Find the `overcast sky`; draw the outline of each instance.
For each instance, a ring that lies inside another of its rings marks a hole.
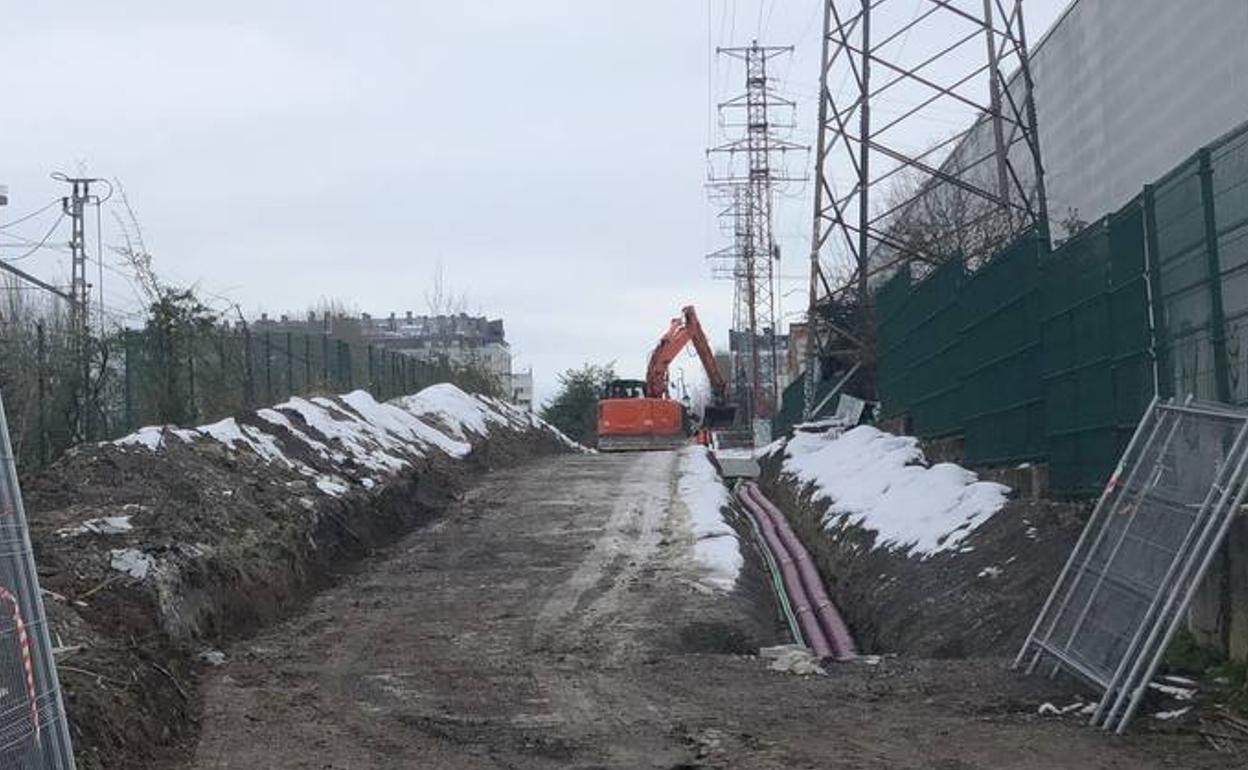
[[[731,284],[713,280],[703,255],[725,244],[705,195],[705,145],[724,140],[708,106],[741,90],[742,71],[709,55],[710,47],[759,42],[798,47],[773,67],[781,90],[799,101],[794,141],[809,143],[814,118],[821,3],[814,0],[490,0],[328,3],[244,0],[187,3],[130,1],[40,3],[0,0],[0,182],[10,187],[10,206],[0,210],[0,224],[37,209],[64,192],[48,175],[57,170],[121,179],[163,277],[239,303],[247,314],[301,312],[322,297],[342,299],[372,314],[425,310],[426,290],[440,260],[452,287],[468,294],[471,310],[504,319],[518,368],[533,366],[540,398],[551,394],[558,371],[587,362],[615,362],[622,375],[640,376],[650,347],[679,306],[694,302],[719,345],[725,344],[731,313]],[[787,321],[802,310],[809,231],[809,184],[793,184],[778,198],[776,231],[783,251],[781,292]],[[5,230],[0,258],[20,257],[56,223],[56,209]],[[43,248],[19,265],[59,284],[69,274],[64,251]],[[118,321],[137,306],[134,294],[117,272],[104,274],[104,301]],[[1028,0],[1028,25],[1033,41],[1054,19],[1066,0]],[[805,155],[789,160],[793,175],[810,175]],[[117,241],[106,213],[103,240]],[[63,223],[48,243],[69,239]],[[889,0],[917,8],[924,0]]]

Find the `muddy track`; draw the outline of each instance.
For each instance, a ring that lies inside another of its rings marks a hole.
[[[1060,684],[1015,676],[998,661],[902,661],[836,666],[828,677],[801,679],[767,671],[755,657],[706,653],[770,643],[774,625],[760,616],[747,592],[718,593],[706,588],[688,557],[692,537],[674,490],[679,461],[673,454],[554,457],[488,476],[436,523],[412,534],[312,603],[303,614],[227,651],[229,661],[206,678],[202,736],[194,757],[179,770],[270,768],[341,770],[417,768],[774,768],[1231,767],[1188,736],[1144,732],[1121,740],[1110,739],[1076,724],[1039,718],[1035,707],[1044,700],[1066,703],[1074,696]]]

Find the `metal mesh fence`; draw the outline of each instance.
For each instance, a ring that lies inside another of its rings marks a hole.
[[[16,467],[3,406],[0,398],[0,770],[71,770],[75,765],[55,667],[49,630],[39,590],[30,541],[16,475]]]
[[[91,338],[76,344],[65,330],[62,315],[36,315],[21,323],[0,323],[0,387],[13,394],[8,413],[14,425],[15,455],[22,467],[36,467],[57,458],[65,449],[83,441],[112,439],[149,424],[199,424],[298,395],[340,392],[360,388],[383,400],[441,382],[453,382],[473,392],[501,393],[501,384],[485,365],[455,364],[443,356],[417,358],[382,347],[320,333],[253,330],[245,326],[208,326],[191,330],[122,330],[104,338]]]
[[[1092,721],[1122,730],[1130,719],[1244,496],[1248,453],[1248,414],[1212,404],[1191,403],[1180,406],[1154,402],[1139,426],[1015,663],[1027,661],[1029,673],[1046,659],[1096,685],[1104,693]]]

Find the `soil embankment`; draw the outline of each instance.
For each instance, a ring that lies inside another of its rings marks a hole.
[[[951,658],[1013,655],[1018,650],[1083,527],[1087,506],[1076,503],[1013,499],[965,538],[957,549],[924,556],[880,545],[876,533],[862,528],[838,528],[831,534],[824,525],[831,502],[817,497],[815,489],[783,474],[778,454],[764,461],[761,485],[769,498],[784,510],[825,577],[831,597],[845,617],[862,651],[904,654],[921,657]]]
[[[476,475],[543,455],[572,450],[565,437],[503,403],[472,398],[448,386],[438,386],[408,402],[381,406],[365,394],[292,402],[193,431],[146,429],[122,442],[82,447],[25,483],[25,496],[79,768],[136,767],[181,755],[196,738],[201,708],[198,684],[207,665],[230,640],[249,635],[297,607],[316,590],[338,581],[354,561],[390,544],[450,506]]]

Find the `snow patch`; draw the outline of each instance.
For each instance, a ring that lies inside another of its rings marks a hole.
[[[333,497],[338,497],[349,492],[349,487],[342,479],[332,476],[322,476],[316,480],[315,485],[320,491]]]
[[[965,537],[1004,506],[1010,488],[997,483],[980,481],[974,473],[950,462],[926,466],[916,438],[889,434],[870,426],[858,426],[841,434],[797,432],[785,445],[784,471],[802,482],[815,485],[815,498],[832,501],[824,525],[829,528],[850,524],[877,531],[881,543],[925,558],[943,551],[959,549]]]
[[[140,580],[144,579],[155,566],[154,560],[148,555],[136,549],[111,549],[110,554],[110,565],[112,569],[125,573],[134,578]]]
[[[163,442],[163,434],[166,429],[162,426],[148,426],[141,428],[137,431],[112,442],[115,446],[141,446],[153,451],[158,450]]]
[[[1176,700],[1183,701],[1190,701],[1194,697],[1198,690],[1195,688],[1187,688],[1151,682],[1148,686]]]
[[[678,489],[682,501],[690,513],[692,528],[697,539],[694,545],[694,557],[709,573],[707,581],[714,586],[723,590],[732,590],[744,564],[735,530],[724,521],[721,510],[730,506],[730,496],[711,462],[707,448],[699,446],[690,446],[681,451],[681,470]]]
[[[71,537],[83,534],[98,534],[109,535],[122,534],[133,530],[130,516],[117,516],[92,519],[84,521],[78,525],[57,530],[56,534],[61,537]]]

